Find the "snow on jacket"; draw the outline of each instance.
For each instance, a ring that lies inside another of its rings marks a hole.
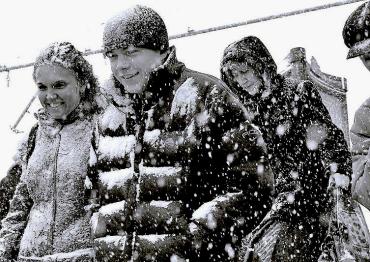
[[[13,196],[15,189],[15,188],[19,181],[21,173],[21,167],[18,163],[14,163],[8,171],[6,175],[0,182],[0,221],[5,217],[8,212],[9,208],[9,203]],[[1,228],[1,223],[0,225],[0,230]]]
[[[221,81],[213,77],[187,69],[183,64],[177,61],[174,47],[165,63],[152,73],[146,91],[144,100],[122,93],[122,86],[112,78],[101,90],[110,102],[100,118],[99,131],[95,144],[96,160],[95,169],[100,171],[96,177],[92,177],[93,184],[98,184],[102,207],[93,216],[92,222],[96,240],[98,261],[127,261],[133,257],[138,261],[166,261],[177,258],[189,258],[193,261],[226,261],[235,257],[235,244],[258,223],[269,209],[270,203],[271,178],[266,161],[265,149],[258,130],[246,121],[240,102],[236,100]],[[140,153],[134,152],[138,145],[142,149]]]
[[[245,106],[257,114],[251,122],[260,128],[263,137],[267,145],[270,163],[275,179],[275,196],[273,208],[259,229],[266,232],[265,238],[275,235],[277,239],[276,244],[271,240],[270,246],[264,248],[272,250],[274,255],[272,261],[283,261],[288,260],[301,261],[316,261],[320,253],[320,246],[326,233],[326,225],[319,222],[320,216],[327,213],[330,196],[327,191],[329,176],[334,173],[340,173],[351,177],[351,158],[343,134],[332,122],[328,112],[322,102],[319,94],[311,82],[289,80],[277,74],[273,80],[270,93],[267,97],[257,96],[252,96],[240,88],[234,80],[229,69],[225,66],[227,62],[226,54],[236,48],[235,44],[231,44],[225,51],[225,56],[221,64],[221,72],[222,78],[239,97]],[[269,228],[270,221],[278,221],[278,225],[274,224]],[[274,64],[271,56],[264,60]],[[276,69],[276,64],[264,66]],[[236,60],[240,63],[244,60]]]
[[[6,216],[9,210],[9,205],[12,198],[14,194],[16,187],[19,182],[22,171],[22,164],[18,155],[14,156],[14,161],[12,165],[7,172],[6,176],[0,180],[0,221]],[[22,147],[23,149],[24,153],[24,157],[27,162],[33,150],[36,136],[36,132],[38,125],[36,125],[31,128],[29,133],[25,134],[19,143],[18,151],[22,151]],[[1,222],[0,224],[0,230],[1,228]]]
[[[22,174],[10,205],[9,212],[2,222],[2,228],[0,232],[0,260],[8,261],[15,259],[22,261],[92,261],[94,255],[89,223],[90,215],[84,208],[87,203],[88,192],[85,188],[85,183],[89,167],[89,163],[93,125],[92,116],[80,119],[77,113],[63,123],[50,119],[44,114],[40,114],[34,147],[27,162],[27,143],[24,143],[18,153],[18,163],[22,163]]]
[[[370,210],[370,176],[369,161],[370,157],[369,153],[370,141],[370,123],[369,119],[370,113],[370,98],[365,101],[355,113],[354,122],[350,133],[352,145],[353,176],[352,179],[352,193],[355,199],[357,200],[366,207]]]

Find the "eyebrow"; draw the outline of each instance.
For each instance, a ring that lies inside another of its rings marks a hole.
[[[53,85],[63,83],[61,84],[65,84],[68,82],[64,80],[58,80],[54,82]]]

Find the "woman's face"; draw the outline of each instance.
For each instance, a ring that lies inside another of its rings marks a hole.
[[[74,74],[70,70],[58,65],[49,65],[45,64],[40,66],[36,69],[35,80],[38,90],[38,96],[42,105],[51,117],[58,120],[64,119],[79,105],[81,98],[80,94],[82,90]]]
[[[235,81],[237,82],[239,86],[249,93],[249,94],[253,96],[255,95],[262,89],[263,85],[263,81],[262,77],[256,70],[249,66],[245,63],[239,63],[235,62],[237,63],[232,64],[230,68]]]

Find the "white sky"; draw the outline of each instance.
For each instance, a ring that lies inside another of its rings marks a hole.
[[[232,0],[225,1],[205,0],[188,0],[184,1],[164,0],[141,1],[123,0],[106,0],[102,1],[74,0],[0,0],[0,65],[14,65],[32,62],[40,49],[55,41],[66,40],[72,42],[80,50],[101,48],[102,42],[102,33],[105,21],[118,12],[135,4],[143,4],[153,8],[163,17],[170,35],[184,33],[190,28],[195,30],[242,21],[269,15],[335,2],[335,0]],[[306,48],[308,61],[314,55],[324,73],[347,77],[349,90],[347,96],[350,124],[352,124],[354,112],[366,98],[370,97],[370,89],[365,83],[370,80],[370,74],[358,59],[346,60],[347,50],[342,38],[342,28],[349,14],[362,3],[348,5],[281,19],[170,41],[176,46],[179,60],[183,61],[189,68],[219,77],[219,64],[223,50],[230,43],[248,35],[256,35],[264,41],[277,63],[281,62],[291,48],[299,46]],[[10,72],[10,87],[7,87],[6,73],[0,73],[0,109],[1,113],[0,138],[0,178],[4,175],[10,164],[19,136],[9,130],[36,90],[31,74],[33,69],[29,68]],[[96,72],[102,82],[110,73],[109,63],[103,59],[101,54],[88,57]],[[35,121],[31,114],[27,114],[19,126],[19,130],[27,130]],[[35,102],[29,111],[34,112],[39,105]]]

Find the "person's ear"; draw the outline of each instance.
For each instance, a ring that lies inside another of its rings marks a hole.
[[[170,49],[167,50],[160,54],[160,56],[162,64],[166,61],[167,58],[170,51],[168,50]]]
[[[81,96],[82,97],[85,93],[87,87],[86,84],[79,84],[79,92]]]

